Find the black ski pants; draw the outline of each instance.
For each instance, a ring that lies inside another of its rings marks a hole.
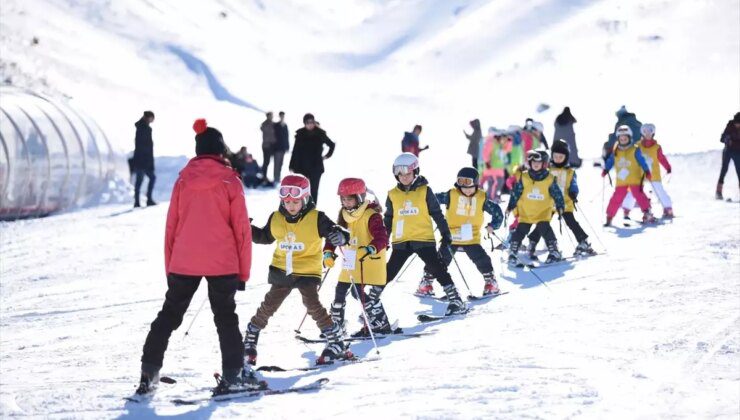
[[[410,257],[415,253],[425,264],[426,270],[437,279],[437,280],[443,287],[454,283],[453,282],[445,264],[434,245],[416,248],[401,244],[401,247],[394,247],[387,265],[387,278],[389,283],[393,280]],[[373,286],[383,288],[386,286]]]
[[[588,236],[577,221],[573,212],[566,212],[562,214],[567,226],[573,233],[576,239],[576,242],[579,243],[584,240],[588,238]],[[528,237],[532,243],[538,243],[542,235],[539,230],[540,229],[535,229]]]
[[[171,333],[179,327],[193,297],[199,286],[202,276],[190,276],[175,274],[170,274],[167,280],[168,286],[163,307],[152,324],[143,348],[142,363],[158,367],[162,367],[164,355]],[[239,328],[239,321],[236,312],[235,294],[240,282],[236,274],[221,276],[206,276],[208,284],[208,296],[219,338],[222,360],[222,367],[224,371],[228,369],[239,369],[243,367],[244,346]]]
[[[731,159],[734,163],[734,164],[738,180],[740,180],[740,151],[732,150],[726,147],[722,151],[722,161],[721,170],[718,182],[719,184],[723,184],[727,172],[729,168],[729,163]]]
[[[554,232],[551,227],[549,221],[544,222],[540,222],[536,224],[535,231],[538,231],[541,236],[545,238],[546,243],[557,242]],[[524,238],[529,232],[533,224],[528,223],[524,223],[520,222],[515,230],[512,235],[511,242],[521,243]]]
[[[452,254],[449,249],[442,248],[440,251],[440,256],[446,267],[449,267],[454,255],[458,252],[464,252],[475,265],[481,274],[484,274],[493,272],[493,268],[490,256],[480,244],[473,244],[469,245],[453,245],[451,248]],[[430,274],[426,267],[425,268],[425,273]]]
[[[149,169],[135,169],[135,192],[134,190],[135,197],[135,202],[139,204],[140,191],[143,181],[145,174],[148,179],[147,191],[146,195],[148,201],[152,201],[152,195],[156,179],[155,173],[153,168]]]

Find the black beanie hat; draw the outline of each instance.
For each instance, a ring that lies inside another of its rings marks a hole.
[[[733,123],[740,123],[740,112],[739,112],[735,114],[733,119]]]
[[[193,123],[193,128],[196,133],[195,139],[196,141],[196,155],[223,155],[226,150],[222,135],[217,129],[207,126],[207,123],[205,119],[198,119]]]
[[[552,164],[556,167],[562,167],[568,164],[569,160],[569,152],[570,152],[568,143],[562,139],[557,139],[553,144],[551,148],[552,154],[556,153],[560,153],[565,155],[565,160],[560,164],[556,164],[553,160]]]
[[[314,115],[310,113],[306,113],[303,118],[303,122],[305,125],[307,121],[315,121]]]

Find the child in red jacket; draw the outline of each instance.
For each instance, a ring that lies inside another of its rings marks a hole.
[[[141,379],[136,394],[146,394],[152,391],[158,382],[160,370],[171,333],[181,325],[185,313],[204,275],[208,283],[208,292],[221,347],[223,376],[215,392],[224,393],[255,388],[258,384],[254,376],[242,375],[244,349],[236,311],[235,296],[236,290],[242,290],[250,275],[252,234],[241,179],[223,157],[226,150],[221,132],[208,126],[203,118],[194,123],[197,156],[189,161],[174,185],[167,217],[165,237],[165,264],[168,288],[163,307],[152,324],[143,349]]]

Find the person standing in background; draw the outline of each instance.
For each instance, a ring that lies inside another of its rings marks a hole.
[[[276,141],[273,154],[274,162],[274,180],[281,179],[281,173],[283,164],[284,156],[290,149],[289,138],[289,133],[287,125],[285,121],[285,113],[282,111],[279,112],[279,121],[274,124],[274,130]]]
[[[263,161],[262,172],[264,185],[271,187],[274,185],[274,181],[270,181],[267,177],[267,171],[270,161],[273,156],[275,150],[276,142],[275,130],[272,112],[266,112],[266,120],[261,124],[262,138]]]
[[[479,119],[475,119],[469,122],[469,123],[473,130],[472,134],[469,135],[463,130],[464,133],[469,142],[469,145],[467,150],[467,154],[471,155],[472,159],[472,165],[474,168],[478,168],[478,163],[480,151],[480,144],[482,137],[482,132]]]
[[[738,179],[740,182],[740,111],[734,115],[734,118],[727,123],[720,140],[724,145],[722,156],[722,163],[721,170],[716,190],[715,198],[720,200],[724,199],[722,194],[724,179],[729,167],[730,160],[733,160]]]
[[[569,165],[573,168],[580,168],[582,164],[582,160],[579,156],[575,136],[574,128],[573,126],[577,121],[572,114],[570,108],[566,106],[563,110],[561,114],[556,117],[554,125],[554,131],[553,142],[556,142],[561,139],[567,143],[569,152]]]
[[[156,178],[154,165],[153,146],[152,131],[150,124],[154,122],[155,117],[153,111],[145,111],[140,120],[135,123],[136,130],[135,139],[135,148],[134,155],[132,159],[131,166],[135,175],[134,206],[136,208],[140,207],[140,190],[145,174],[148,178],[146,206],[156,205],[152,198],[153,190]]]
[[[420,149],[420,143],[419,136],[422,131],[422,126],[417,124],[411,132],[405,132],[402,141],[402,152],[411,153],[418,157],[421,151],[427,150],[429,147],[428,145]]]
[[[335,148],[335,143],[329,138],[324,130],[318,127],[312,113],[306,113],[303,118],[304,127],[296,131],[293,151],[289,165],[289,168],[292,172],[303,175],[308,178],[310,182],[311,194],[315,204],[318,200],[319,185],[321,177],[324,171],[324,165],[323,161],[331,157]],[[325,156],[323,153],[325,144],[329,149]]]

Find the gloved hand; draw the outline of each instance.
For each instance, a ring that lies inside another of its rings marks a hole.
[[[562,208],[558,208],[557,211],[558,215],[558,219],[561,220],[562,220],[563,212],[564,214],[564,209]]]
[[[672,170],[672,169],[673,168],[669,167],[666,172],[668,173],[666,174],[671,174]]]
[[[489,235],[492,235],[495,231],[495,230],[492,225],[488,225],[487,224],[486,229]]]
[[[246,282],[242,281],[240,281],[238,282],[237,291],[245,291],[245,286]]]
[[[349,233],[342,228],[337,226],[328,234],[327,238],[332,245],[336,247],[344,246],[348,243],[349,239]]]
[[[577,202],[577,198],[578,194],[573,192],[570,192],[569,190],[568,194],[571,199],[573,202]]]
[[[361,247],[360,250],[365,252],[361,252],[361,259],[364,259],[365,257],[377,254],[377,250],[375,246],[371,245],[367,245],[369,246]]]
[[[652,181],[652,174],[649,172],[648,171],[645,175],[648,180],[651,181]]]
[[[451,255],[452,253],[452,238],[449,236],[443,236],[440,242],[440,251],[444,249],[448,251]]]
[[[335,264],[336,254],[330,251],[324,251],[323,256],[323,263],[324,267],[328,268],[332,268]]]
[[[601,176],[602,178],[607,176],[608,172],[606,170],[602,170]]]

